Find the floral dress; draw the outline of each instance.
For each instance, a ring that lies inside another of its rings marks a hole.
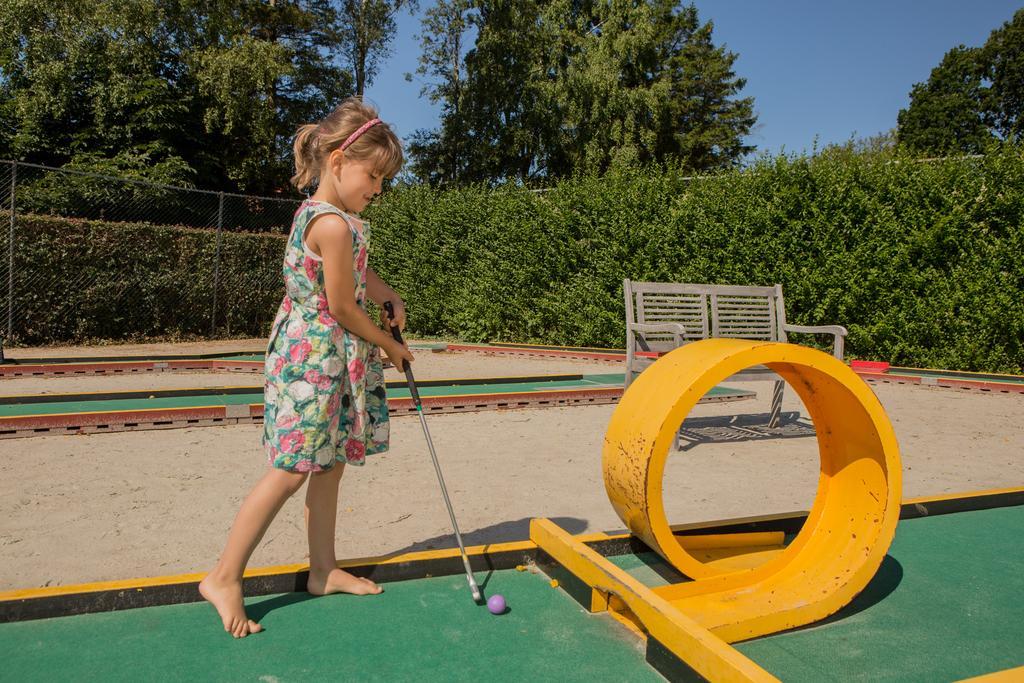
[[[315,217],[331,212],[342,217],[352,232],[355,289],[357,301],[365,310],[368,226],[328,203],[307,199],[296,212],[285,253],[283,271],[286,292],[271,329],[265,364],[265,408],[263,442],[271,466],[294,472],[317,472],[331,469],[337,461],[362,466],[366,455],[386,451],[389,443],[389,422],[379,348],[343,328],[329,313],[320,258],[304,244],[306,228]]]

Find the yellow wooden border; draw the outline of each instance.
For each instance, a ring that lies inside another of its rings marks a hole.
[[[965,679],[961,679],[960,683],[1021,683],[1024,679],[1024,666],[1021,666]]]
[[[686,548],[690,550],[731,548],[761,546],[781,546],[784,542],[784,531],[763,531],[759,532],[745,532],[714,534],[676,535],[677,540]]]
[[[765,682],[778,680],[764,669],[684,614],[639,581],[547,519],[533,519],[530,526],[530,539],[569,571],[597,592],[620,599],[643,625],[649,634],[700,675],[709,680],[724,683]]]
[[[1024,493],[1024,486],[1014,487],[991,489],[962,493],[945,494],[907,498],[903,500],[903,505],[914,504],[925,504],[957,499],[968,499],[994,495],[1018,493]]]
[[[774,513],[706,521],[669,525],[673,532],[678,535],[686,532],[754,523],[762,523],[808,515],[808,510],[795,510],[790,512]],[[901,505],[926,504],[958,499],[969,499],[995,495],[1024,493],[1024,486],[988,489],[976,491],[922,496],[902,499]],[[623,540],[633,535],[628,532],[617,533],[593,532],[588,534],[579,534],[574,537],[586,544],[608,541]]]
[[[141,590],[158,586],[179,584],[196,583],[206,576],[206,572],[144,578],[137,578],[40,588],[18,589],[0,592],[0,602],[115,590]],[[372,565],[380,566],[420,562],[461,557],[458,548],[444,549],[342,560],[337,563],[337,567],[344,568]],[[521,551],[528,553],[536,549],[536,545],[528,540],[496,544],[490,544],[467,547],[466,552],[471,557],[507,552]],[[308,570],[308,563],[301,563],[254,568],[245,570],[243,578],[259,577],[295,573]]]

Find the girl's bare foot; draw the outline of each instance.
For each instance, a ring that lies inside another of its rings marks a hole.
[[[369,579],[355,576],[343,570],[335,568],[328,573],[311,569],[307,583],[307,591],[314,595],[324,595],[341,592],[359,595],[373,595],[381,593],[383,589],[378,585]]]
[[[230,633],[236,638],[241,638],[251,633],[259,633],[262,629],[261,625],[247,617],[244,608],[241,583],[237,581],[219,581],[211,574],[205,577],[199,584],[199,590],[202,596],[214,606],[222,619],[225,631]]]

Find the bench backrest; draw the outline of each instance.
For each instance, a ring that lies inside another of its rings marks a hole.
[[[709,338],[728,337],[774,341],[786,341],[784,304],[781,285],[769,287],[644,282],[625,280],[624,286],[627,320],[636,323],[677,323],[683,325],[685,342]],[[642,337],[652,351],[669,350],[675,346],[673,334],[667,332],[645,332]],[[627,344],[634,345],[637,341],[636,335],[627,334]]]

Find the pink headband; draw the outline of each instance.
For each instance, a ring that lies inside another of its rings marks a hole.
[[[374,118],[364,124],[349,136],[342,144],[339,148],[343,151],[354,142],[369,129],[375,125],[382,123],[382,121],[378,118]]]

